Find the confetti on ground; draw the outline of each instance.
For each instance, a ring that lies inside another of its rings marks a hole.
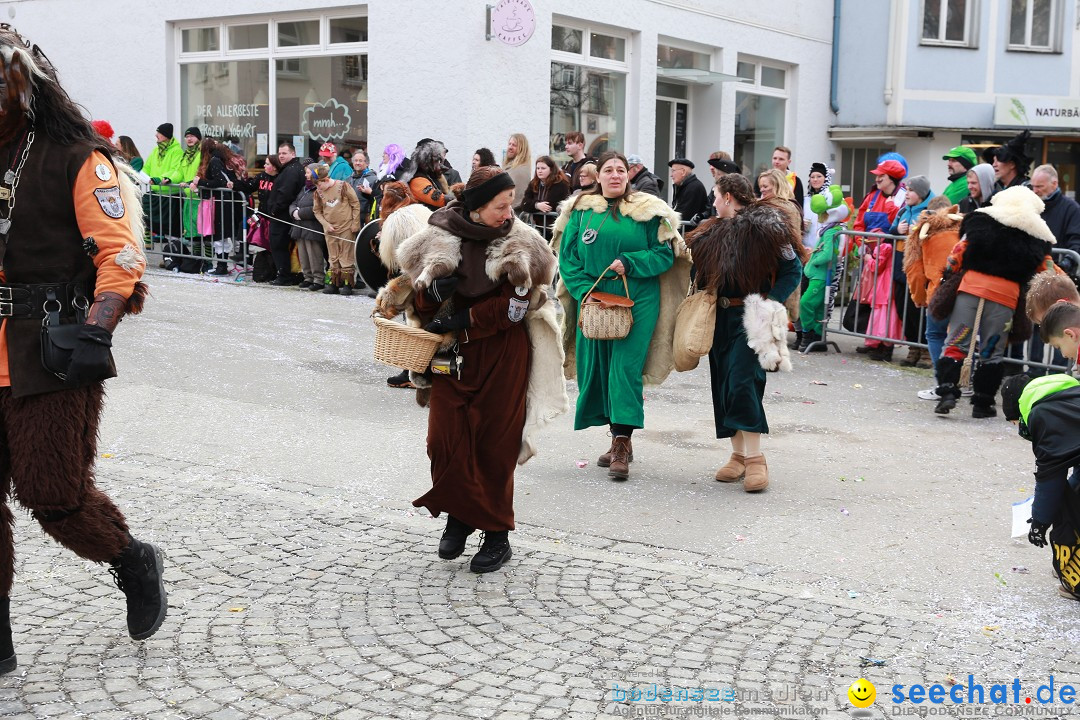
[[[579,469],[584,468],[588,465],[588,461],[583,459],[577,461],[576,464]]]
[[[816,380],[811,381],[812,386],[813,385],[826,386],[829,384],[827,382]]]
[[[858,597],[859,593],[849,590],[848,593],[849,598],[853,599]]]
[[[100,455],[103,458],[112,458],[114,454],[110,453],[104,453]]]
[[[735,536],[735,540],[738,541],[742,541],[746,540],[746,536],[745,536],[737,534]]]
[[[994,572],[994,576],[1003,586],[1007,586],[1007,582],[1006,581],[1000,573]]]
[[[887,664],[885,660],[880,660],[862,656],[860,656],[861,666],[864,667],[874,666],[877,667],[883,667]]]
[[[846,516],[850,514],[848,510],[845,508],[841,507],[840,509],[840,513]]]
[[[864,477],[861,476],[857,478],[856,477],[855,482],[864,482]]]
[[[854,384],[852,387],[856,389],[861,389],[863,386],[860,384]]]
[[[233,608],[229,608],[229,612],[237,613],[242,612],[246,609],[243,607],[231,607]]]
[[[1024,566],[1013,566],[1011,569],[1013,573],[1024,574],[1029,573],[1029,569]]]
[[[986,632],[992,632],[996,631],[1000,629],[1000,626],[996,625],[991,626],[990,625],[986,626],[983,626],[982,630]]]
[[[956,679],[952,674],[948,674],[945,679],[946,685],[951,686],[959,684]]]

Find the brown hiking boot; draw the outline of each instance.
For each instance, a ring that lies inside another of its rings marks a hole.
[[[900,364],[901,366],[908,367],[913,367],[917,365],[921,357],[925,351],[921,348],[914,346],[909,346],[907,356]]]
[[[597,465],[600,467],[606,468],[610,466],[613,453],[615,449],[615,438],[613,437],[611,447],[603,454],[598,458]],[[627,438],[628,447],[629,449],[628,462],[632,462],[634,461],[631,438]]]
[[[735,482],[743,478],[746,470],[745,463],[745,455],[733,452],[729,460],[726,464],[716,471],[715,478],[717,481],[726,483]]]
[[[629,436],[616,436],[613,441],[609,466],[609,477],[616,480],[628,480],[631,443]]]
[[[744,490],[747,492],[755,492],[763,490],[768,486],[769,480],[766,460],[764,454],[752,457],[746,459],[745,464]]]

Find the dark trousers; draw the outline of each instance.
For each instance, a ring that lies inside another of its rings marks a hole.
[[[127,524],[122,513],[103,492],[96,488],[94,474],[98,428],[104,397],[103,384],[88,387],[16,398],[9,387],[0,388],[0,597],[9,597],[14,573],[13,515],[7,501],[9,494],[30,512],[49,536],[81,557],[97,562],[106,562],[118,557],[128,544]]]
[[[276,265],[279,279],[291,276],[291,239],[289,235],[290,227],[280,222],[271,221],[270,232],[270,251]]]

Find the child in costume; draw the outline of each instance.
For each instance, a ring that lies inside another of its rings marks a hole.
[[[827,315],[826,306],[831,304],[831,293],[827,292],[832,284],[833,275],[836,270],[840,233],[850,214],[850,207],[845,201],[840,186],[831,185],[832,170],[826,174],[826,186],[824,191],[810,197],[810,208],[819,218],[821,224],[817,243],[804,268],[804,275],[807,281],[800,303],[800,317],[803,333],[799,347],[800,352],[815,351],[827,351],[827,345],[820,343],[822,324]]]
[[[1080,463],[1080,381],[1067,375],[1056,374],[1032,379],[1025,375],[1013,376],[1006,381],[1002,389],[1003,408],[1006,418],[1019,424],[1021,437],[1031,441],[1036,460],[1034,501],[1032,506],[1028,542],[1037,547],[1046,547],[1049,529],[1049,542],[1053,551],[1052,566],[1061,586],[1059,592],[1067,598],[1080,600],[1080,495],[1077,468]]]

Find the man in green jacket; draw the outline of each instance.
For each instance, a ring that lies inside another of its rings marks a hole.
[[[181,237],[181,205],[168,196],[180,192],[174,184],[179,176],[179,161],[182,155],[182,151],[178,142],[173,135],[173,124],[165,123],[158,126],[155,135],[157,143],[156,147],[145,159],[143,170],[152,180],[151,192],[145,195],[143,200],[148,229],[153,235]]]
[[[175,182],[185,185],[189,185],[195,180],[201,161],[200,144],[202,140],[202,134],[198,127],[190,127],[185,132],[184,140],[185,146],[180,156],[178,164],[177,177],[173,178]],[[183,191],[184,196],[182,213],[183,221],[183,237],[187,239],[200,239],[197,226],[198,205],[200,201],[198,192],[187,186]],[[200,242],[194,249],[196,254],[203,252],[208,258],[210,254],[210,242],[207,238],[205,250]]]
[[[948,151],[942,158],[947,161],[949,185],[945,189],[943,193],[953,204],[957,204],[969,195],[966,173],[978,163],[978,159],[973,149],[963,146],[957,146]]]

